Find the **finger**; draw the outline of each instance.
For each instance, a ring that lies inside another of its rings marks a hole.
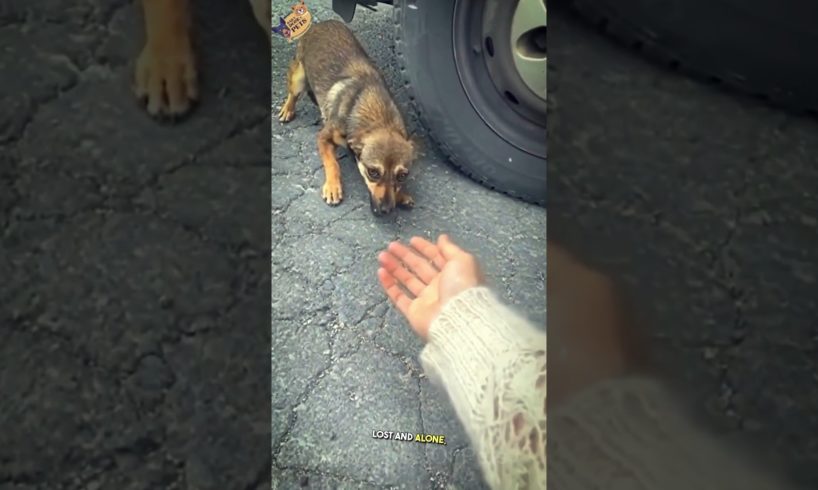
[[[425,289],[426,285],[406,268],[395,256],[388,252],[381,252],[378,257],[381,265],[385,270],[391,274],[411,293],[416,297]]]
[[[399,242],[391,242],[388,247],[388,251],[398,258],[411,269],[411,270],[423,283],[428,284],[439,274],[438,270],[430,264],[429,260],[413,251],[408,247]]]
[[[421,253],[426,258],[433,263],[438,270],[442,270],[443,266],[445,266],[446,261],[441,254],[439,249],[436,245],[421,237],[415,236],[410,239],[410,245]]]
[[[450,260],[458,256],[467,253],[452,242],[447,234],[441,234],[438,239],[438,246],[442,255],[446,260]]]
[[[377,273],[379,280],[389,299],[404,316],[408,316],[408,312],[411,301],[398,284],[394,276],[393,276],[383,268],[379,268]]]

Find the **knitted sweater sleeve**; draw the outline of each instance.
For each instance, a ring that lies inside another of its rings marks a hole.
[[[546,489],[546,335],[504,305],[486,288],[473,288],[462,293],[448,302],[430,327],[428,343],[421,354],[421,362],[430,379],[444,387],[477,452],[486,482],[494,489]],[[549,467],[552,486],[566,490],[622,488],[635,489],[719,489],[766,490],[791,488],[770,473],[748,464],[744,458],[702,430],[686,415],[673,395],[656,380],[649,378],[618,378],[597,383],[560,404],[551,414]]]
[[[527,321],[505,306],[486,288],[480,287],[467,290],[448,301],[430,327],[429,340],[420,356],[423,367],[430,379],[444,386],[475,448],[486,482],[494,489],[546,489],[546,334],[534,328]]]

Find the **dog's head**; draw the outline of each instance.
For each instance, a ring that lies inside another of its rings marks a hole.
[[[358,169],[366,184],[370,195],[370,206],[373,213],[377,215],[390,213],[396,206],[397,196],[408,178],[410,169],[415,159],[417,146],[414,139],[394,131],[384,129],[380,129],[361,136],[360,139],[349,141],[349,146],[356,159]]]

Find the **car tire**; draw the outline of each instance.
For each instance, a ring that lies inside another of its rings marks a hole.
[[[813,47],[818,45],[818,31],[813,27],[818,19],[818,6],[810,2],[777,2],[770,0],[695,0],[684,2],[647,2],[642,0],[568,0],[573,9],[604,32],[661,63],[689,75],[766,100],[774,105],[798,112],[818,112],[818,65],[814,61]]]
[[[455,21],[465,17],[464,23],[472,23],[476,10],[464,14],[463,0],[400,0],[395,3],[394,16],[396,51],[404,81],[419,116],[428,133],[455,167],[485,186],[538,205],[546,205],[546,140],[544,111],[538,112],[542,118],[527,117],[509,107],[509,102],[489,79],[490,87],[485,83],[483,57],[490,55],[480,42],[470,44],[472,49],[461,49],[475,35],[470,28],[459,29]],[[482,15],[482,7],[488,0],[467,2]],[[504,7],[514,8],[515,2],[504,2]],[[467,74],[468,70],[474,70],[476,75]]]

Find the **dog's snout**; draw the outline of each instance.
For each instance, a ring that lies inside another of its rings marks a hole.
[[[379,216],[389,214],[394,209],[394,205],[385,200],[379,202],[373,199],[370,199],[370,208],[373,214]]]
[[[390,213],[394,208],[394,206],[390,206],[384,203],[371,203],[371,209],[374,215],[385,215]]]

